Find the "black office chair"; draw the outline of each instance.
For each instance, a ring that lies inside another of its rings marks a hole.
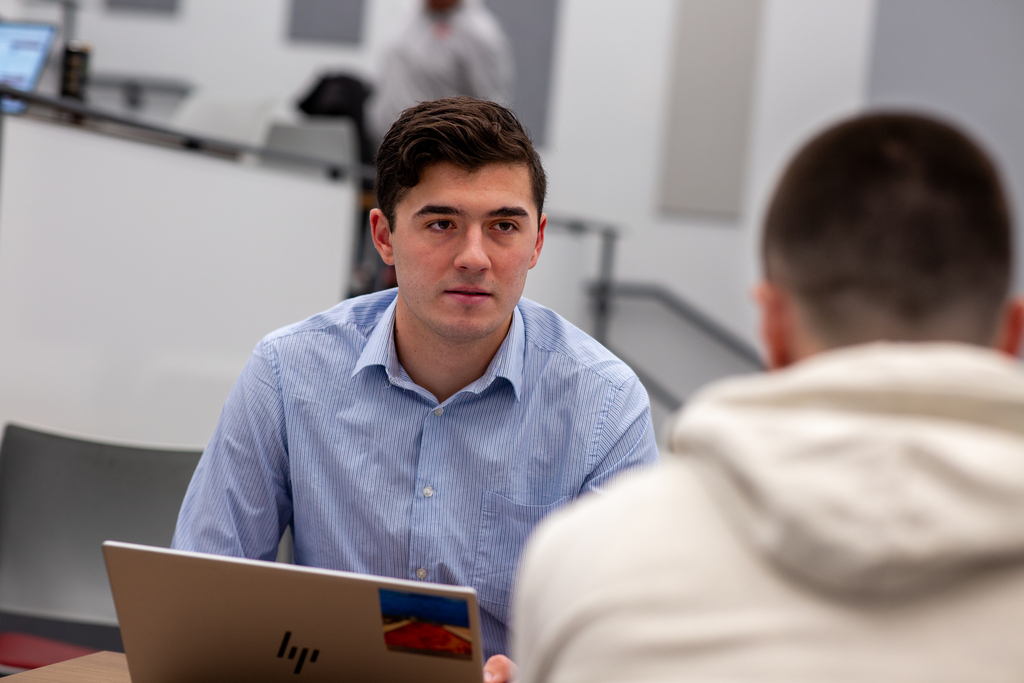
[[[119,631],[101,549],[102,542],[109,539],[169,547],[180,505],[202,451],[165,450],[108,444],[61,436],[7,424],[0,447],[0,613],[0,628],[33,631],[35,636],[0,634],[0,673],[50,664],[82,652],[61,643],[52,646],[34,636],[66,639],[97,649],[120,649]]]

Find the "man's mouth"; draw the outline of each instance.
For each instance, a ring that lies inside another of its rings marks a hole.
[[[445,290],[446,294],[464,302],[482,301],[492,296],[489,292],[480,289],[472,288],[454,288]]]

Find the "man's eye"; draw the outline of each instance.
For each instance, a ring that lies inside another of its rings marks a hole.
[[[438,220],[430,223],[429,227],[439,230],[447,230],[453,227],[453,222],[450,220]]]
[[[503,221],[496,224],[497,229],[502,232],[511,232],[516,231],[518,227],[516,223],[512,222]]]

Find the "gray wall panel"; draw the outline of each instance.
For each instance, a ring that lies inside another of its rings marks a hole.
[[[292,0],[289,27],[289,37],[293,40],[305,40],[340,43],[360,43],[362,34],[365,0]]]
[[[757,41],[761,12],[761,0],[680,0],[675,38],[675,50],[663,163],[661,206],[667,213],[693,213],[737,217],[742,205],[754,82]]]
[[[106,0],[106,4],[107,8],[117,10],[123,9],[130,10],[137,10],[152,11],[171,14],[177,11],[178,7],[178,0]]]
[[[1018,233],[1017,288],[1024,288],[1024,235],[1020,235],[1021,213],[1024,209],[1024,2],[1015,0],[879,0],[875,38],[867,97],[872,107],[910,107],[938,113],[961,123],[979,138],[997,158],[1013,195]]]
[[[557,9],[557,0],[485,0],[485,4],[496,16],[509,37],[516,61],[517,77],[515,98],[513,107],[537,144],[545,142]]]

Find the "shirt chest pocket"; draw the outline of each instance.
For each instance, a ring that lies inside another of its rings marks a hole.
[[[510,617],[509,613],[516,568],[529,535],[540,520],[569,501],[568,496],[546,505],[521,505],[493,492],[483,492],[481,521],[473,582],[482,609],[486,609],[501,622],[507,625]]]

